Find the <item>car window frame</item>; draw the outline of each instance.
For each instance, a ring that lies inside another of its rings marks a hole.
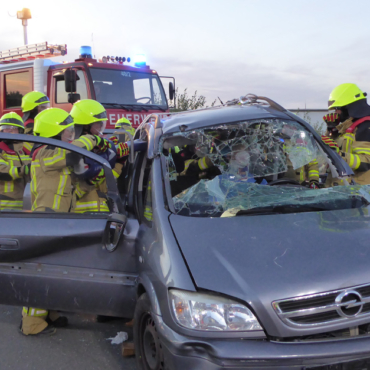
[[[126,213],[124,205],[119,194],[115,178],[113,174],[111,166],[107,160],[92,152],[69,143],[54,139],[35,136],[23,134],[0,133],[0,141],[7,140],[36,143],[40,144],[51,145],[77,153],[81,155],[89,158],[102,165],[105,174],[105,178],[108,190],[107,193],[108,198],[112,199],[116,205],[119,213],[125,215]]]

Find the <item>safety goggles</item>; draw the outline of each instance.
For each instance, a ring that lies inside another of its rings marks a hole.
[[[0,132],[7,133],[17,133],[21,132],[19,130],[20,128],[16,126],[8,125],[1,125],[0,128]]]

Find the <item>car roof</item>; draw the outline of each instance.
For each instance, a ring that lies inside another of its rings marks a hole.
[[[163,120],[163,134],[168,134],[181,131],[180,127],[184,125],[186,131],[203,127],[243,121],[257,119],[271,119],[276,118],[292,120],[293,118],[290,112],[286,111],[284,108],[278,109],[262,104],[247,104],[241,105],[237,104],[238,105],[212,107],[204,109],[183,112],[174,114],[167,119]]]

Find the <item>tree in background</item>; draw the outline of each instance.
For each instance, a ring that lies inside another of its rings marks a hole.
[[[327,128],[326,123],[323,121],[319,122],[321,121],[312,122],[312,120],[308,112],[301,112],[300,113],[298,108],[298,112],[295,114],[299,116],[304,120],[311,125],[316,132],[320,135],[324,135]]]
[[[209,107],[206,104],[206,97],[202,95],[197,96],[197,92],[196,90],[192,96],[188,96],[187,88],[185,88],[183,93],[179,93],[177,87],[176,92],[175,106],[170,107],[170,112],[177,112]],[[211,104],[211,106],[215,106],[216,100],[214,100]]]

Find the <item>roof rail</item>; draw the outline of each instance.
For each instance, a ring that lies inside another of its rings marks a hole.
[[[5,64],[37,59],[42,58],[46,58],[59,56],[63,56],[67,54],[67,45],[63,44],[59,45],[48,45],[48,42],[42,42],[44,43],[33,44],[7,50],[0,52],[0,64]]]
[[[241,96],[239,99],[235,99],[228,101],[224,104],[229,106],[238,104],[242,105],[253,104],[261,104],[265,105],[267,102],[270,107],[282,112],[288,111],[286,109],[274,101],[266,97],[260,96],[258,96],[254,94],[246,94],[245,96]]]

